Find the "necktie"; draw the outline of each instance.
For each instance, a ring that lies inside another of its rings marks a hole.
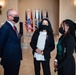
[[[16,26],[14,26],[14,30],[16,33],[18,37],[18,32]]]
[[[16,33],[18,38],[18,32],[16,26],[14,26],[14,30]]]
[[[15,25],[14,27],[15,33],[17,30],[17,29]]]
[[[14,26],[14,30],[16,33],[18,37],[18,32],[16,26]]]

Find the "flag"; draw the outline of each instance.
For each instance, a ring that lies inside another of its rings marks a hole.
[[[27,11],[25,11],[25,21],[27,21]]]
[[[48,11],[46,11],[46,17],[48,20]]]
[[[30,17],[30,11],[28,9],[27,14],[27,26],[28,32],[31,32],[32,28],[31,23],[31,18],[30,20],[31,15]]]
[[[19,22],[19,35],[22,36],[23,34],[23,22]]]
[[[36,19],[38,19],[38,10],[36,10]]]
[[[25,11],[25,26],[28,33],[28,31],[27,20],[27,11]]]
[[[38,29],[40,25],[40,10],[38,10]]]
[[[46,18],[46,10],[44,10],[43,15],[44,18]]]
[[[31,27],[31,32],[33,32],[33,15],[31,10],[31,18],[30,16],[31,21],[31,25],[32,29]]]
[[[43,11],[41,9],[41,21],[43,18]]]
[[[37,28],[37,22],[36,13],[36,9],[35,12],[35,19],[34,17],[35,21],[35,31]]]
[[[30,18],[30,13],[28,11],[27,15],[28,13],[27,18],[27,27],[29,33],[31,31],[31,27]]]

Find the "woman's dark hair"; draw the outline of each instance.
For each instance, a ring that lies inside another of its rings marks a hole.
[[[69,19],[67,19],[62,22],[64,23],[65,21],[66,25],[70,26],[69,27],[69,30],[71,34],[75,39],[76,42],[76,23]],[[75,48],[75,53],[76,51],[76,46]]]
[[[48,31],[51,33],[53,33],[53,29],[52,29],[50,21],[48,19],[44,18],[44,19],[43,18],[38,29],[40,32],[41,30],[41,26],[44,20],[45,20],[48,22]]]
[[[68,27],[69,25],[69,30],[71,34],[75,37],[75,35],[76,25],[73,21],[69,19],[65,19],[63,22],[64,24],[65,22]]]

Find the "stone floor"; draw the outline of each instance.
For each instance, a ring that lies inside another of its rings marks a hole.
[[[33,60],[32,51],[29,45],[30,44],[26,45],[29,47],[23,47],[23,52],[22,50],[23,54],[23,60],[21,62],[20,70],[19,75],[35,75],[34,72]],[[56,75],[58,74],[54,72],[53,62],[56,54],[56,47],[55,50],[51,52],[51,58],[50,63],[51,71],[51,75]],[[0,75],[3,75],[3,69],[1,65],[0,66]],[[55,37],[55,43],[57,43],[57,41],[58,37]],[[41,67],[41,75],[43,75],[43,72]],[[75,58],[76,56],[76,54],[74,53]]]

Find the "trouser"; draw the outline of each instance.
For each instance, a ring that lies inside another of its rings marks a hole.
[[[19,72],[20,64],[16,64],[18,65],[13,65],[9,66],[9,65],[3,67],[4,69],[4,75],[19,75]]]
[[[44,75],[51,75],[50,70],[50,60],[42,61],[37,61],[34,57],[34,63],[35,75],[40,75],[40,62],[42,64],[43,72]]]

